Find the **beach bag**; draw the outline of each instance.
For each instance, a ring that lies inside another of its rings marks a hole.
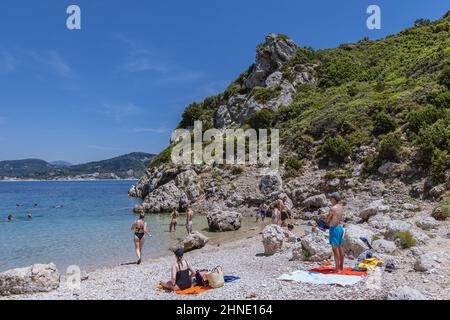
[[[215,288],[219,288],[223,286],[224,284],[224,275],[222,269],[222,267],[218,266],[217,266],[209,273],[207,275],[208,282],[210,287]]]
[[[195,281],[197,286],[207,286],[209,285],[208,282],[206,275],[208,270],[197,270],[195,276]]]

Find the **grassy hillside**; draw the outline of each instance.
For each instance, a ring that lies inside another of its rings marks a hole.
[[[282,160],[288,173],[292,175],[300,173],[303,163],[311,160],[346,175],[346,163],[354,161],[362,145],[374,146],[364,157],[364,172],[368,175],[375,172],[379,166],[387,161],[412,164],[416,168],[414,175],[419,176],[427,175],[437,184],[445,179],[445,171],[450,168],[450,52],[450,16],[448,12],[442,19],[432,22],[418,21],[415,26],[380,40],[372,41],[364,39],[356,43],[345,44],[333,49],[315,50],[308,48],[299,48],[296,57],[281,68],[284,79],[291,79],[292,71],[301,72],[308,69],[319,81],[297,86],[294,102],[275,111],[263,110],[246,118],[244,127],[271,127],[280,129],[282,142]],[[179,127],[190,127],[195,120],[204,120],[204,130],[214,125],[214,115],[220,105],[226,104],[231,95],[245,94],[260,100],[270,99],[277,95],[276,88],[255,88],[250,91],[242,84],[249,71],[246,71],[221,94],[190,105],[183,114]],[[153,166],[169,161],[170,148],[154,159]]]

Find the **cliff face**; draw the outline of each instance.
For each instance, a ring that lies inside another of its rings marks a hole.
[[[233,208],[242,212],[251,212],[263,201],[269,202],[286,197],[295,214],[307,218],[325,207],[326,203],[311,205],[311,197],[338,190],[346,197],[351,219],[359,220],[358,213],[375,197],[391,203],[392,210],[399,210],[398,218],[403,218],[402,206],[411,202],[422,203],[431,210],[435,201],[445,198],[450,185],[450,127],[449,60],[450,19],[447,13],[444,18],[427,25],[413,27],[381,40],[371,41],[364,39],[356,43],[342,45],[337,48],[316,51],[310,48],[300,48],[287,36],[270,34],[257,49],[255,63],[235,80],[223,93],[187,107],[178,128],[191,129],[196,120],[203,120],[203,128],[276,128],[280,130],[281,144],[281,169],[277,172],[269,172],[261,166],[174,166],[170,160],[171,145],[154,159],[138,184],[130,189],[129,195],[144,199],[142,206],[136,207],[135,211],[164,212],[190,204],[198,211],[207,212],[217,207],[222,209]]]

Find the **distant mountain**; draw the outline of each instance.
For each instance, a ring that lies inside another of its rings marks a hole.
[[[144,174],[146,168],[155,155],[141,152],[136,152],[105,160],[76,165],[72,165],[64,161],[57,161],[50,163],[37,159],[31,159],[7,161],[0,161],[0,180],[13,178],[18,179],[38,179],[49,180],[72,179],[122,179],[139,177]]]
[[[50,162],[51,165],[61,167],[65,167],[72,166],[72,164],[68,162],[59,160],[58,161],[54,161]]]

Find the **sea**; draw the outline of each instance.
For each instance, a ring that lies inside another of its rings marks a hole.
[[[62,274],[70,266],[76,266],[88,271],[101,267],[132,263],[136,261],[131,225],[137,217],[133,212],[133,208],[141,200],[128,197],[128,190],[135,181],[103,180],[105,181],[28,181],[0,182],[0,272],[13,268],[24,267],[37,263],[55,263]],[[146,240],[143,255],[144,259],[157,258],[168,254],[170,247],[185,236],[184,216],[181,215],[176,233],[168,232],[170,219],[168,214],[150,214],[146,218],[152,237]],[[194,220],[194,229],[200,231],[217,242],[245,234],[245,227],[249,228],[253,222],[244,219],[242,230],[223,235],[208,233],[206,216],[195,215]],[[9,222],[7,217],[11,213],[14,221]]]

